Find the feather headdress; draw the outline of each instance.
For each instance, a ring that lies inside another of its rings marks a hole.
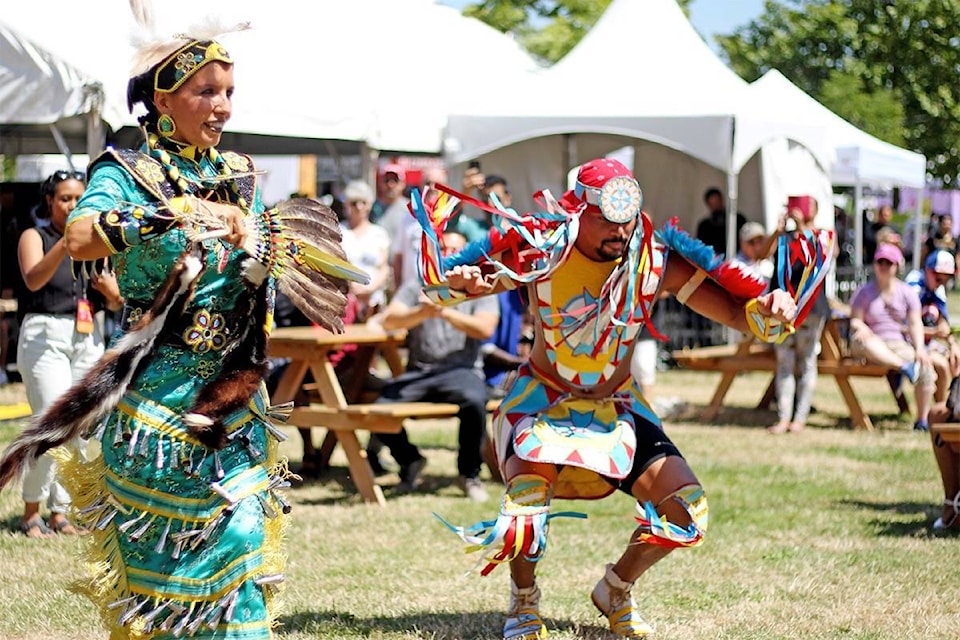
[[[130,6],[137,28],[131,35],[131,43],[136,50],[131,70],[131,77],[143,74],[162,62],[191,40],[204,41],[214,40],[227,33],[245,30],[250,28],[249,22],[229,24],[220,16],[209,15],[177,34],[164,34],[159,31],[154,18],[154,13],[151,0],[129,0]]]

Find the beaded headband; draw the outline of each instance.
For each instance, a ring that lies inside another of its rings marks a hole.
[[[173,93],[204,66],[210,62],[217,61],[233,65],[233,61],[222,45],[212,40],[190,40],[187,44],[175,51],[157,65],[154,75],[154,90],[163,93]]]

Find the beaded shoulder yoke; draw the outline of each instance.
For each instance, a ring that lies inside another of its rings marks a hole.
[[[90,164],[90,170],[104,160],[113,160],[125,168],[141,187],[161,201],[166,201],[180,194],[168,178],[168,174],[161,162],[149,155],[137,150],[108,148]],[[256,185],[256,175],[241,173],[231,177],[238,194],[248,202],[253,202]],[[223,152],[221,155],[228,167],[243,172],[252,171],[254,164],[249,156],[234,152]]]

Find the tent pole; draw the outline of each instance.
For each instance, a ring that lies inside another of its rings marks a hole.
[[[912,269],[920,269],[920,260],[924,235],[922,231],[923,219],[923,207],[925,192],[925,187],[921,186],[917,191],[917,200],[914,221],[913,254]]]
[[[99,83],[87,86],[90,96],[90,109],[87,115],[86,138],[86,151],[91,162],[104,150],[104,141],[101,116],[104,99],[104,95],[102,87]]]
[[[726,233],[726,250],[725,260],[733,260],[737,254],[737,221],[738,199],[738,180],[739,176],[738,172],[728,171],[727,176],[727,198]],[[737,337],[734,332],[724,327],[727,344],[733,344],[737,341]]]
[[[561,186],[561,193],[567,189],[567,177],[568,173],[571,169],[579,164],[576,136],[569,133],[563,135],[563,139],[564,145],[563,149],[564,157],[562,172],[559,183]]]
[[[361,179],[371,185],[376,195],[378,193],[377,186],[379,155],[379,151],[371,147],[365,141],[360,143],[361,175]]]
[[[863,245],[864,223],[863,216],[861,211],[862,199],[862,184],[858,175],[855,181],[853,199],[854,231],[855,235],[854,240],[854,258],[853,263],[855,267],[855,278],[858,278],[864,266],[863,253]]]
[[[55,124],[50,124],[49,127],[53,138],[61,154],[65,156],[69,167],[71,171],[75,171],[76,169],[73,161],[72,154],[62,134],[56,126]]]

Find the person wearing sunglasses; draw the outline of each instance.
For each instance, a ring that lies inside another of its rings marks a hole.
[[[913,384],[917,411],[914,430],[928,431],[928,415],[930,410],[936,375],[925,343],[920,298],[914,289],[898,278],[898,270],[905,261],[899,247],[883,242],[875,250],[873,263],[874,279],[858,288],[851,302],[851,352],[873,363],[884,365],[893,370],[898,370]]]
[[[41,184],[41,200],[35,211],[38,225],[24,231],[19,238],[17,252],[24,286],[17,296],[21,325],[17,348],[17,363],[32,412],[38,415],[64,393],[96,363],[104,351],[103,318],[94,315],[106,306],[119,310],[122,300],[115,277],[108,271],[75,277],[63,234],[68,217],[85,191],[85,174],[75,171],[56,171]],[[19,528],[28,537],[48,537],[53,532],[74,536],[79,531],[68,518],[71,501],[69,493],[60,480],[57,466],[52,456],[44,453],[23,477],[22,494],[25,511]],[[77,437],[69,444],[82,452],[85,448],[85,442]],[[40,513],[40,507],[44,502],[51,513],[46,524]]]

